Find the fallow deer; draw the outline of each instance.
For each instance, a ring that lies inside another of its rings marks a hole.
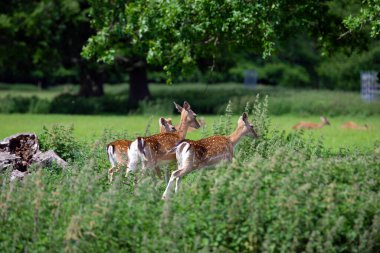
[[[197,119],[199,123],[200,127],[204,127],[206,124],[206,123],[203,117],[199,119]],[[193,131],[197,129],[193,127],[189,127],[187,133],[188,131],[188,133]],[[177,129],[179,128],[180,124],[178,124],[174,127]]]
[[[174,180],[176,181],[175,192],[177,192],[181,178],[187,174],[195,170],[214,165],[222,161],[232,162],[234,148],[243,136],[247,135],[253,138],[257,138],[258,136],[252,125],[248,120],[248,115],[245,113],[238,119],[237,127],[233,133],[228,136],[213,136],[195,141],[189,140],[185,140],[181,142],[175,147],[176,153],[176,157],[179,168],[172,173],[162,198],[167,199],[170,187]]]
[[[302,121],[298,123],[292,127],[294,130],[307,129],[317,129],[321,128],[326,125],[330,125],[330,123],[325,116],[321,116],[321,122],[319,123],[310,122],[306,122]]]
[[[200,125],[196,118],[198,116],[193,112],[189,103],[185,101],[182,107],[174,102],[176,108],[181,114],[180,124],[176,132],[170,133],[162,133],[146,137],[139,137],[131,144],[129,153],[128,154],[128,164],[127,173],[136,170],[140,160],[142,162],[142,166],[144,170],[148,168],[153,168],[157,169],[158,164],[173,161],[176,159],[175,152],[173,149],[178,142],[185,139],[189,126],[198,129]]]
[[[368,130],[368,126],[369,125],[365,124],[362,126],[359,125],[354,122],[350,121],[347,122],[341,125],[342,130],[343,129],[347,129],[362,130]]]
[[[111,168],[108,170],[110,183],[111,181],[112,183],[114,171],[115,172],[119,171],[120,167],[127,165],[128,159],[128,152],[132,141],[128,140],[117,140],[112,142],[107,145],[107,150],[109,162],[111,163]],[[160,133],[173,132],[177,131],[172,124],[171,119],[166,119],[161,117],[159,120]],[[156,171],[158,176],[160,177],[160,170]]]

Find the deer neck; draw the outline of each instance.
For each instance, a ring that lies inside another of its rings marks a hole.
[[[242,130],[238,128],[233,132],[233,133],[228,136],[228,138],[231,142],[234,148],[237,145],[240,140],[244,135]]]
[[[189,126],[185,121],[181,121],[177,131],[177,133],[180,139],[181,140],[185,139]]]

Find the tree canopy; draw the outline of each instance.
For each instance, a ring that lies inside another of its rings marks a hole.
[[[380,0],[363,0],[361,5],[360,12],[356,15],[351,14],[343,21],[350,32],[361,29],[366,26],[370,26],[370,33],[373,38],[380,37]]]
[[[266,1],[241,1],[237,0],[215,1],[202,0],[196,1],[184,1],[180,0],[166,1],[128,1],[118,0],[114,1],[90,0],[92,7],[91,14],[93,24],[98,33],[89,39],[82,54],[89,58],[94,57],[99,60],[109,62],[119,55],[137,55],[146,59],[148,63],[162,66],[170,78],[174,73],[185,72],[202,59],[212,59],[211,63],[216,60],[233,51],[245,49],[260,53],[264,57],[270,55],[276,47],[277,40],[302,30],[314,34],[318,34],[320,42],[326,40],[330,35],[332,19],[328,10],[327,0],[321,1],[304,1],[300,3],[288,0]]]

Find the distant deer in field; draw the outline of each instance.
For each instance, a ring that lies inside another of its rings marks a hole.
[[[343,129],[347,129],[362,130],[368,130],[368,126],[369,125],[365,124],[362,126],[359,125],[354,122],[350,121],[347,122],[341,125],[342,130]]]
[[[258,136],[252,125],[248,120],[248,115],[244,112],[238,121],[236,130],[230,136],[213,136],[195,141],[191,140],[185,140],[181,142],[175,147],[176,153],[176,157],[178,164],[178,169],[173,172],[168,183],[165,191],[162,197],[165,200],[168,196],[169,190],[174,180],[176,181],[175,192],[177,192],[181,178],[187,174],[195,170],[214,165],[222,161],[232,162],[234,148],[243,136],[247,135],[253,138],[257,138]]]
[[[192,127],[198,129],[200,125],[196,118],[198,116],[193,112],[189,103],[185,101],[182,108],[179,104],[174,103],[177,109],[181,114],[180,124],[176,132],[168,133],[162,133],[146,137],[138,137],[135,141],[131,143],[130,150],[128,154],[128,165],[127,172],[131,172],[137,169],[137,165],[141,160],[143,169],[152,168],[158,170],[158,163],[174,161],[176,158],[174,148],[176,144],[185,138],[189,128]]]
[[[117,140],[113,142],[112,142],[107,145],[107,149],[108,157],[111,167],[108,172],[109,174],[109,179],[112,183],[114,171],[115,172],[119,171],[121,166],[126,166],[128,161],[128,152],[132,141],[128,140]],[[175,132],[176,130],[174,126],[172,124],[171,119],[166,119],[161,117],[159,120],[160,132],[161,133],[171,132]],[[158,171],[157,175],[160,176],[160,171]]]
[[[302,121],[298,123],[292,127],[294,130],[307,129],[317,129],[321,128],[326,125],[330,125],[330,123],[326,117],[323,116],[319,119],[321,119],[321,123],[307,122]]]

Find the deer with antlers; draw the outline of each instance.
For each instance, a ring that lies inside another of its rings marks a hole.
[[[318,129],[324,127],[326,125],[330,125],[330,123],[326,117],[322,116],[321,117],[321,122],[319,123],[310,122],[306,122],[302,121],[298,123],[292,127],[294,130],[307,129]]]
[[[350,121],[347,122],[341,125],[341,128],[344,129],[362,130],[368,130],[368,126],[369,125],[365,124],[362,126],[357,124],[357,123]]]
[[[108,158],[111,165],[111,168],[108,170],[110,183],[112,181],[114,172],[118,172],[122,166],[126,166],[128,162],[128,152],[130,148],[132,141],[128,140],[117,140],[112,142],[107,145]],[[171,119],[166,119],[161,117],[159,120],[160,133],[175,132],[176,130],[172,123]],[[160,170],[156,168],[156,172],[159,177],[161,177]]]
[[[127,172],[135,171],[139,162],[141,161],[143,169],[152,168],[158,168],[158,163],[167,163],[176,159],[175,152],[173,149],[178,142],[185,139],[189,127],[200,128],[200,125],[196,118],[197,116],[191,108],[190,104],[185,101],[182,107],[174,102],[176,108],[181,114],[180,124],[176,132],[168,133],[162,133],[146,137],[138,137],[135,141],[131,143],[130,150],[128,153],[128,160],[129,158]]]
[[[181,178],[192,171],[214,165],[223,161],[231,162],[233,157],[234,148],[243,136],[249,136],[256,139],[258,136],[252,125],[248,120],[248,115],[244,112],[239,119],[237,125],[237,127],[233,133],[228,136],[213,136],[195,141],[189,140],[184,140],[175,147],[177,163],[179,168],[172,173],[164,193],[163,194],[162,199],[166,199],[168,196],[169,190],[173,182],[176,181],[175,192],[177,192]]]

